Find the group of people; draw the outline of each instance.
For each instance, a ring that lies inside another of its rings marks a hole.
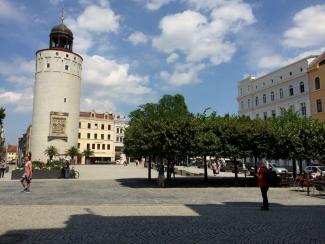
[[[158,181],[157,179],[158,187],[164,187],[165,185],[165,166],[163,162],[161,162],[157,165],[158,177]],[[173,175],[174,180],[175,178],[175,167],[176,163],[174,162],[169,162],[167,165],[167,178],[169,179]]]
[[[6,171],[8,166],[7,165],[6,161],[5,160],[1,160],[0,165],[0,178],[4,178],[4,175]]]
[[[220,173],[220,169],[221,165],[219,162],[220,161],[213,161],[211,165],[212,170],[214,175],[215,176]]]
[[[258,164],[258,170],[256,175],[261,192],[263,201],[263,205],[261,206],[261,210],[269,210],[269,204],[267,194],[269,187],[268,183],[267,178],[268,169],[264,163],[260,162]],[[24,172],[22,176],[20,181],[23,188],[21,192],[27,193],[31,192],[30,188],[32,179],[32,170],[33,172],[31,158],[29,155],[24,158]],[[163,162],[161,162],[157,165],[158,177],[158,187],[165,187],[165,166]],[[167,172],[169,173],[168,178],[173,174],[175,179],[175,162],[171,162],[167,164],[168,170]],[[219,173],[220,167],[216,162],[212,162],[212,170],[215,175]],[[69,171],[69,163],[67,160],[64,165],[64,174],[66,178]],[[0,165],[1,165],[1,176],[3,171],[3,160]]]

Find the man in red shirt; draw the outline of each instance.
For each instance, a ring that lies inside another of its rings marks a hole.
[[[24,174],[22,176],[21,180],[20,180],[22,185],[24,189],[23,188],[22,192],[28,193],[32,192],[30,190],[30,186],[32,178],[32,163],[30,157],[25,156],[24,158],[25,162],[24,169]]]
[[[267,176],[267,172],[268,170],[265,164],[261,162],[258,162],[257,167],[258,165],[258,170],[256,175],[258,180],[258,184],[261,190],[261,192],[263,200],[263,205],[261,208],[261,210],[269,210],[269,205],[268,201],[267,192],[269,188],[266,178]]]

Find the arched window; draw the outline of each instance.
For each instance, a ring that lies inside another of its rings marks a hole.
[[[265,105],[266,101],[266,94],[263,94],[263,102]]]
[[[315,79],[315,90],[321,89],[320,88],[320,79],[321,78],[317,77]]]
[[[258,106],[258,97],[256,95],[255,100],[255,105]]]
[[[304,86],[304,82],[300,82],[299,88],[300,86],[300,92],[303,93],[305,91]]]
[[[282,87],[279,91],[280,95],[280,98],[283,98],[283,91]]]
[[[271,100],[272,101],[274,101],[274,94],[273,90],[270,94]]]
[[[294,94],[293,86],[291,84],[289,87],[289,95],[291,96],[295,95]]]

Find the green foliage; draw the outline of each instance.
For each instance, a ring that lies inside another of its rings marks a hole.
[[[49,157],[50,160],[52,160],[54,156],[57,156],[59,154],[57,148],[54,146],[49,146],[45,149],[44,154]]]
[[[4,120],[6,116],[5,111],[5,109],[1,107],[0,110],[0,125],[4,124],[3,123],[3,119]]]
[[[74,158],[79,155],[80,155],[79,149],[77,147],[73,146],[69,148],[65,153],[66,155],[71,157],[72,162],[74,162]]]
[[[86,158],[90,157],[94,155],[94,151],[92,151],[92,150],[88,148],[86,149],[82,152],[82,155],[86,157]]]
[[[215,112],[207,116],[207,109],[201,114],[194,115],[189,113],[183,97],[178,94],[174,96],[166,95],[161,98],[158,103],[147,103],[130,113],[130,126],[125,130],[124,152],[133,157],[152,156],[168,159],[184,159],[188,156],[211,156],[237,159],[252,156],[256,158],[289,159],[325,159],[325,123],[309,118],[303,118],[290,110],[282,110],[282,116],[265,120],[258,119],[252,120],[250,118],[231,115],[217,116]]]
[[[46,163],[39,161],[32,161],[32,166],[34,171],[36,169],[41,170],[43,170],[58,169],[58,170],[62,168],[63,166],[63,162],[61,161],[54,161],[50,163]]]

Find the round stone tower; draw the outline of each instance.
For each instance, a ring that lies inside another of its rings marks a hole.
[[[81,56],[73,52],[73,34],[71,30],[64,25],[62,16],[61,24],[52,28],[50,36],[49,48],[40,50],[36,52],[36,66],[34,91],[32,127],[31,146],[32,160],[40,160],[44,162],[49,158],[43,152],[50,146],[55,146],[58,150],[59,154],[63,156],[68,148],[73,146],[77,147],[78,139],[78,131],[80,107],[80,91],[82,62],[83,60]]]

